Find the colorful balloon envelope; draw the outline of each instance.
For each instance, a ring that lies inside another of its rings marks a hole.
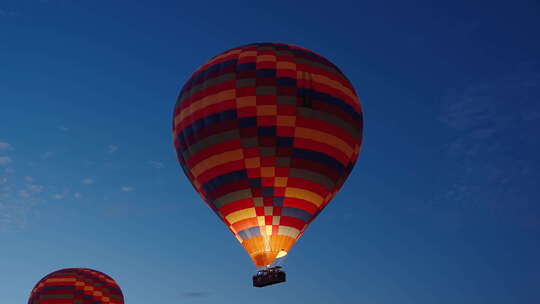
[[[27,304],[123,304],[124,302],[122,291],[115,281],[107,275],[96,270],[81,268],[70,268],[56,271],[46,276],[38,282],[32,291]]]
[[[197,70],[185,84],[180,93],[174,110],[173,125],[174,144],[180,165],[194,187],[210,207],[227,226],[246,250],[257,267],[269,266],[279,257],[286,255],[308,226],[327,205],[342,186],[357,160],[361,146],[363,122],[360,104],[354,89],[343,73],[333,64],[322,56],[301,47],[278,43],[255,43],[231,49],[211,59]]]

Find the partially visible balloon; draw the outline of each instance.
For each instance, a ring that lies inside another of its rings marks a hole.
[[[173,125],[174,144],[182,169],[200,195],[232,232],[248,253],[257,267],[271,265],[276,258],[285,256],[307,227],[332,199],[350,173],[358,157],[361,145],[363,124],[361,107],[354,89],[343,73],[332,63],[318,54],[300,47],[278,43],[256,43],[231,49],[211,59],[197,70],[186,83],[180,93],[174,110]]]
[[[27,304],[123,304],[124,300],[122,292],[120,288],[112,278],[105,274],[95,270],[82,268],[70,268],[56,271],[49,274],[38,282],[32,291]]]

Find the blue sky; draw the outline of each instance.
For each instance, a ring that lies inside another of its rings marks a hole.
[[[91,267],[111,275],[122,287],[127,303],[277,303],[524,303],[540,303],[540,190],[537,185],[540,178],[540,43],[537,38],[540,25],[540,7],[536,1],[488,2],[455,1],[435,4],[431,1],[330,1],[129,1],[1,0],[0,9],[0,289],[3,304],[25,303],[32,286],[45,274],[62,267]],[[252,289],[250,278],[255,269],[242,247],[196,194],[176,163],[170,132],[172,110],[179,90],[191,73],[209,58],[234,46],[261,41],[287,42],[310,48],[334,62],[349,76],[362,101],[365,114],[365,140],[358,164],[341,192],[302,237],[286,260],[289,282],[264,289]]]

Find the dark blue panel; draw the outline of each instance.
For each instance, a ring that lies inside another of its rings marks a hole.
[[[293,151],[293,158],[299,158],[316,162],[323,164],[331,168],[335,168],[338,173],[342,173],[346,168],[338,161],[332,157],[326,154],[314,151],[304,149],[294,148]]]
[[[246,170],[237,170],[239,171],[234,171],[217,177],[209,181],[202,185],[203,190],[207,193],[210,192],[219,187],[229,183],[244,179],[247,179],[247,175]]]
[[[236,65],[237,61],[236,59],[232,59],[230,60],[212,65],[204,70],[200,71],[196,76],[190,79],[190,84],[196,83],[197,82],[201,79],[205,77],[209,74],[218,70],[234,65]]]
[[[284,77],[280,78],[277,78],[277,84],[280,86],[296,86],[296,79],[292,78]]]
[[[276,70],[274,69],[258,69],[256,72],[256,77],[275,77],[276,75]]]
[[[360,115],[353,107],[342,100],[341,99],[328,94],[316,91],[312,89],[302,88],[297,88],[297,95],[301,97],[304,96],[310,96],[314,100],[319,100],[325,102],[342,109],[347,113],[351,115],[355,120],[360,120]]]
[[[252,227],[238,232],[239,236],[244,240],[249,239],[253,237],[259,236],[261,235],[260,230],[260,229],[257,225],[256,227]]]
[[[289,147],[293,145],[294,138],[290,137],[277,137],[277,146],[280,147]]]
[[[278,207],[283,205],[284,197],[274,197],[274,201],[273,206],[274,206]]]
[[[272,187],[263,187],[262,190],[262,196],[265,197],[273,197],[274,195],[274,188]]]
[[[239,127],[241,128],[245,128],[255,126],[257,125],[257,119],[255,116],[252,116],[248,117],[238,118]]]
[[[238,64],[236,68],[237,72],[245,71],[250,70],[255,70],[256,68],[256,63],[254,62],[248,62],[250,63],[246,63]]]
[[[75,289],[75,286],[46,286],[41,289],[43,291],[52,291],[67,290],[71,290]]]
[[[258,135],[261,136],[276,136],[276,127],[274,126],[260,126],[262,127],[258,127]]]
[[[249,180],[249,184],[251,188],[260,188],[262,185],[261,178],[252,178],[250,179]]]
[[[204,127],[208,127],[213,125],[219,123],[226,121],[235,119],[237,118],[237,114],[235,109],[230,109],[232,110],[228,110],[221,112],[212,114],[202,118],[196,121],[182,129],[181,134],[182,132],[184,137],[188,137],[192,135]]]
[[[304,210],[296,208],[290,207],[283,207],[281,211],[281,216],[287,216],[299,219],[307,223],[312,217],[312,215],[308,212]]]

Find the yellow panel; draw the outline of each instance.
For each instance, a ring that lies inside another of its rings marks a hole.
[[[299,188],[294,188],[288,187],[290,188],[287,188],[285,193],[285,197],[297,198],[305,200],[310,202],[314,204],[318,207],[323,203],[323,198],[319,195],[317,193],[311,192],[311,191]]]
[[[268,226],[264,227],[266,228],[266,234],[268,235],[272,235],[272,226]]]
[[[101,291],[94,291],[93,294],[95,296],[102,296],[103,295]]]
[[[75,282],[76,280],[76,278],[49,278],[48,280],[47,278],[45,282]]]
[[[278,62],[277,63],[277,69],[283,69],[296,70],[296,64],[294,62],[280,61]]]
[[[236,104],[238,108],[254,106],[256,106],[256,96],[245,96],[241,97],[238,97],[236,100]]]
[[[241,160],[243,157],[243,153],[242,149],[237,149],[235,150],[227,151],[220,154],[214,155],[206,159],[201,161],[191,168],[191,172],[196,178],[202,173],[209,169],[213,168],[219,165],[233,161]]]
[[[264,177],[274,177],[275,175],[275,168],[273,167],[262,167],[261,170],[261,176]]]
[[[300,127],[296,127],[295,130],[295,137],[303,138],[327,144],[336,148],[343,152],[347,157],[351,157],[353,152],[353,148],[341,139],[333,135],[318,130]]]
[[[318,74],[312,74],[312,79],[317,82],[327,85],[333,88],[341,91],[354,100],[356,98],[353,92],[348,88],[339,82],[329,78],[326,76]]]
[[[280,126],[288,126],[292,127],[296,125],[296,117],[294,116],[285,116],[279,115],[281,116],[277,116],[277,125]]]
[[[326,85],[332,88],[336,89],[340,91],[349,97],[354,100],[356,100],[356,97],[352,91],[348,88],[339,82],[329,78],[326,76],[318,74],[312,73],[306,73],[302,71],[297,71],[297,79],[303,79]]]
[[[257,116],[273,116],[277,115],[277,106],[275,105],[260,105],[258,106],[257,107]]]
[[[272,225],[279,225],[280,221],[280,216],[273,216],[272,219]]]
[[[257,62],[266,62],[270,61],[271,62],[275,62],[277,58],[275,55],[260,55],[258,56],[257,57]]]
[[[257,216],[258,224],[258,225],[262,227],[263,226],[265,226],[265,220],[264,216]]]
[[[219,103],[223,101],[228,100],[234,99],[236,95],[236,91],[233,89],[229,90],[219,91],[218,93],[206,96],[199,100],[195,101],[181,111],[175,118],[175,124],[179,123],[187,117],[196,112],[211,105]]]
[[[248,57],[252,56],[256,56],[257,54],[257,52],[255,51],[244,51],[242,52],[241,52],[238,58]]]
[[[247,208],[245,209],[239,210],[232,213],[226,216],[226,220],[231,224],[233,224],[238,221],[253,217],[257,217],[256,216],[255,208]]]
[[[108,297],[102,297],[101,300],[103,302],[109,302],[110,300],[110,298]]]
[[[285,187],[287,184],[288,177],[275,177],[274,184],[275,187]]]
[[[256,157],[252,158],[246,158],[245,161],[246,168],[256,168],[260,167],[260,159],[259,157]]]

